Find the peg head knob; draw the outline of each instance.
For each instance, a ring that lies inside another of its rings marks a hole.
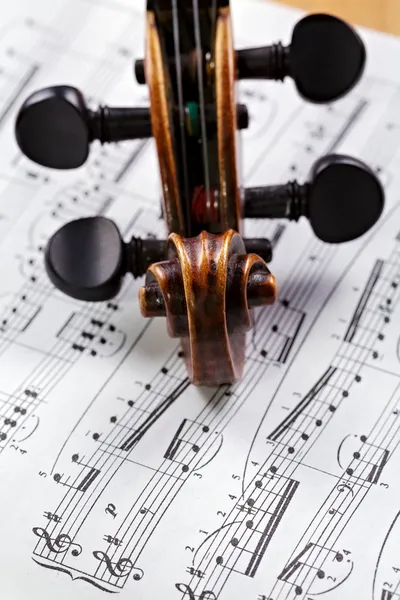
[[[358,238],[369,230],[378,220],[382,213],[384,206],[384,191],[379,179],[371,169],[361,161],[355,158],[339,155],[328,155],[318,160],[313,167],[308,200],[308,218],[315,233],[322,241],[330,243],[342,243]]]
[[[298,91],[303,98],[316,103],[324,103],[336,100],[343,96],[354,87],[359,80],[364,70],[366,59],[366,52],[364,44],[356,31],[342,20],[327,14],[312,14],[300,20],[294,27],[290,49],[290,70]]]
[[[83,165],[88,157],[90,138],[90,132],[88,122],[88,112],[84,98],[80,91],[70,86],[54,86],[37,91],[30,95],[22,106],[18,114],[15,127],[16,140],[21,151],[31,160],[44,167],[58,169],[74,169]]]
[[[125,273],[124,262],[124,244],[119,231],[114,222],[106,218],[97,216],[97,217],[84,218],[69,222],[58,230],[50,240],[47,246],[45,256],[45,265],[48,276],[54,285],[65,294],[79,300],[97,302],[111,299],[118,293]]]

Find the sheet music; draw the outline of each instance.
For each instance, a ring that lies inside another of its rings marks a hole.
[[[102,304],[83,304],[61,295],[48,281],[43,269],[43,249],[50,235],[67,220],[101,213],[115,220],[125,235],[165,235],[160,215],[160,188],[153,141],[139,141],[104,147],[94,145],[86,167],[62,173],[39,168],[20,155],[13,136],[14,118],[23,99],[33,90],[46,85],[68,83],[84,90],[92,104],[147,105],[147,89],[133,81],[133,60],[143,57],[145,0],[20,0],[3,6],[0,39],[0,399],[0,593],[2,600],[51,599],[99,600],[111,594],[143,600],[282,600],[349,599],[394,600],[400,597],[400,563],[398,553],[400,518],[399,442],[400,380],[399,296],[400,286],[400,45],[396,38],[362,30],[369,57],[365,78],[348,97],[328,107],[309,105],[299,99],[292,82],[240,83],[240,100],[248,105],[252,124],[242,137],[243,176],[246,184],[273,184],[306,177],[313,161],[327,152],[345,152],[366,160],[379,174],[388,193],[384,216],[367,236],[341,247],[324,245],[313,237],[308,223],[262,222],[246,223],[247,235],[271,237],[274,247],[272,270],[279,283],[279,302],[257,313],[257,325],[248,342],[244,379],[232,387],[201,389],[189,385],[177,342],[168,337],[164,319],[147,321],[140,316],[136,294],[141,281],[127,280],[117,300]],[[238,0],[232,4],[237,47],[290,40],[291,32],[301,13],[273,5]]]

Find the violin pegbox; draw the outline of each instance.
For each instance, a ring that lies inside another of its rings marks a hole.
[[[16,118],[15,134],[18,147],[27,158],[47,168],[67,170],[81,168],[88,158],[92,143],[127,142],[154,137],[162,192],[162,211],[168,235],[160,240],[136,238],[124,241],[114,222],[101,215],[68,222],[49,239],[45,254],[45,269],[56,289],[79,301],[102,302],[116,297],[126,276],[145,279],[139,290],[139,305],[144,318],[166,317],[169,336],[180,339],[189,378],[196,385],[230,384],[240,378],[244,368],[246,332],[253,326],[253,308],[271,306],[277,298],[277,281],[267,266],[272,260],[272,244],[268,239],[243,237],[243,222],[247,219],[308,219],[314,234],[324,243],[345,243],[364,235],[380,218],[384,205],[384,191],[375,173],[362,161],[345,155],[328,155],[316,161],[307,180],[241,190],[237,156],[237,131],[251,126],[246,106],[236,102],[235,87],[240,79],[282,80],[291,77],[302,100],[318,104],[332,102],[346,95],[362,77],[366,59],[365,47],[357,32],[342,20],[323,14],[308,15],[295,25],[288,47],[280,42],[263,47],[235,50],[229,0],[194,0],[186,3],[173,0],[147,0],[145,58],[135,61],[134,72],[138,83],[148,85],[149,107],[89,107],[82,92],[69,85],[52,86],[32,93],[23,103]]]

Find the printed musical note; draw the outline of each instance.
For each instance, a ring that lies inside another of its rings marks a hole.
[[[329,367],[311,390],[297,405],[290,413],[268,436],[269,440],[275,441],[279,439],[296,421],[305,411],[312,402],[324,388],[335,373],[335,368]]]
[[[256,547],[252,555],[245,572],[246,576],[254,577],[256,574],[262,559],[276,531],[298,488],[300,482],[293,480],[289,480],[283,492],[281,493],[280,498],[263,531],[259,539]]]
[[[279,301],[274,317],[274,322],[270,328],[267,339],[270,350],[263,346],[260,351],[262,355],[280,363],[286,364],[296,341],[302,329],[306,315],[303,311],[298,309],[287,300],[283,298]],[[266,337],[265,325],[260,322],[259,326],[253,333],[253,340],[254,346],[258,348],[260,345],[260,340],[264,340]],[[283,234],[282,230],[279,235]]]
[[[371,274],[366,284],[362,295],[354,313],[347,331],[344,338],[345,341],[351,343],[353,340],[368,302],[381,274],[383,266],[383,260],[377,260],[374,266]]]
[[[373,600],[395,600],[400,594],[395,530],[388,528],[399,491],[394,469],[386,468],[396,458],[400,439],[398,374],[395,361],[400,285],[399,209],[396,205],[400,180],[400,90],[396,68],[399,55],[394,45],[362,31],[362,37],[372,41],[366,55],[385,56],[385,74],[375,60],[352,94],[327,107],[299,102],[296,86],[244,80],[239,91],[250,113],[250,126],[244,133],[244,185],[275,184],[296,178],[305,182],[314,159],[349,145],[378,175],[389,192],[382,218],[370,233],[351,244],[333,245],[320,243],[308,223],[248,222],[245,235],[269,238],[274,248],[273,271],[280,289],[276,305],[255,312],[255,327],[249,335],[243,377],[229,389],[198,389],[188,384],[182,348],[165,332],[165,320],[144,325],[137,308],[137,290],[142,282],[128,279],[117,296],[105,303],[81,303],[55,290],[45,273],[44,262],[47,243],[56,229],[72,220],[97,215],[113,218],[127,241],[133,236],[160,238],[166,234],[160,215],[160,195],[154,139],[93,146],[83,169],[63,173],[43,168],[22,156],[13,137],[16,113],[29,91],[58,81],[81,87],[91,107],[111,103],[148,107],[148,86],[132,85],[132,63],[143,56],[145,5],[138,0],[37,0],[30,16],[22,3],[3,3],[0,37],[0,133],[2,140],[0,179],[0,264],[2,287],[0,327],[0,458],[7,476],[0,505],[5,515],[18,506],[18,519],[2,519],[7,568],[2,571],[2,590],[13,590],[13,600],[26,599],[26,582],[21,569],[32,551],[33,578],[44,599],[61,597],[65,586],[80,600],[90,592],[129,595],[148,600],[158,596],[186,600],[227,600],[233,595],[261,600],[302,599],[335,595],[345,600],[352,589]],[[231,7],[244,48],[257,38],[271,44],[278,28],[289,41],[297,15],[248,1],[245,7]],[[381,554],[375,538],[352,536],[352,523],[372,517],[383,538],[391,541]],[[24,528],[37,517],[37,509],[45,527],[35,527],[26,546]],[[379,555],[381,560],[372,597],[370,567]],[[135,566],[142,555],[152,580]],[[338,444],[346,435],[351,441],[338,452]],[[31,502],[21,502],[28,484]],[[376,510],[378,501],[387,511]]]
[[[79,484],[77,488],[78,491],[86,492],[97,477],[99,476],[100,472],[98,469],[92,468]]]
[[[190,385],[189,379],[186,379],[177,385],[175,390],[162,402],[159,405],[145,420],[134,433],[125,440],[121,446],[122,450],[128,451],[132,449],[152,426],[164,413],[184,392]]]

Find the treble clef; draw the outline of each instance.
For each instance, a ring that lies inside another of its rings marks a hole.
[[[119,559],[116,563],[113,563],[107,554],[101,551],[94,551],[93,554],[94,557],[101,562],[104,561],[108,570],[110,574],[118,578],[128,576],[134,568],[133,564],[129,558],[123,558]],[[138,572],[132,577],[136,580],[140,580],[143,576],[143,570],[135,568]]]
[[[194,593],[190,586],[184,583],[176,583],[175,586],[176,589],[184,594],[184,596],[188,596],[188,600],[196,600],[198,598],[198,600],[217,600],[216,596],[213,591],[207,590],[203,590],[199,596]]]
[[[72,541],[69,535],[61,533],[53,540],[45,529],[39,527],[35,527],[32,531],[37,536],[44,539],[46,545],[50,551],[57,554],[66,552],[72,545],[74,547],[71,554],[76,557],[80,555],[82,551],[82,547],[78,544]]]

